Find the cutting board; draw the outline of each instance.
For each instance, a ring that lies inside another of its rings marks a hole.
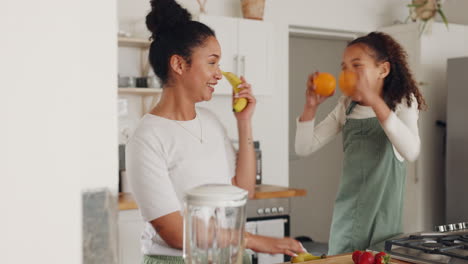
[[[300,262],[300,264],[354,264],[353,260],[352,259],[351,254],[345,254],[347,255],[334,256],[328,257],[324,259],[312,260],[313,261]],[[389,263],[391,264],[404,263],[404,262],[397,261],[391,260]],[[290,264],[290,262],[285,262],[287,263],[282,263],[285,264]]]

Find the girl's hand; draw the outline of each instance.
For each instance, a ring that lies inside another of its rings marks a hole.
[[[334,92],[329,96],[323,96],[316,93],[315,92],[316,87],[314,83],[315,78],[318,76],[318,72],[314,72],[314,73],[309,75],[307,83],[306,93],[306,97],[305,108],[314,108],[316,107],[330,97],[333,96]]]
[[[251,249],[256,252],[272,254],[285,254],[293,257],[297,255],[297,253],[304,252],[306,251],[300,242],[291,238],[287,237],[283,238],[276,238],[256,235],[248,234],[246,237],[246,247]]]
[[[256,99],[253,95],[251,87],[251,84],[246,82],[245,78],[243,76],[239,76],[242,81],[242,83],[237,87],[243,89],[237,94],[233,94],[233,103],[234,105],[234,100],[238,98],[246,98],[248,102],[247,106],[240,112],[234,112],[234,114],[237,120],[249,120],[252,118],[256,104]]]
[[[355,101],[360,103],[363,105],[370,106],[377,101],[376,98],[380,96],[378,93],[377,89],[376,89],[372,86],[367,75],[366,71],[362,70],[360,70],[356,72],[358,78],[354,94],[350,97]]]

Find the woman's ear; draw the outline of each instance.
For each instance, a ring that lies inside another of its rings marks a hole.
[[[170,58],[170,66],[172,70],[176,73],[180,75],[182,74],[186,63],[183,57],[182,57],[178,55],[172,55]]]
[[[380,76],[383,80],[386,76],[387,77],[390,72],[391,67],[389,62],[388,61],[384,61],[386,62],[381,63],[379,67],[380,69]]]

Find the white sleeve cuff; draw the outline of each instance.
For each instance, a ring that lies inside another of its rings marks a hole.
[[[297,128],[308,130],[311,129],[313,130],[315,126],[315,118],[311,120],[307,121],[300,121],[300,117],[299,115],[296,119],[296,122]]]

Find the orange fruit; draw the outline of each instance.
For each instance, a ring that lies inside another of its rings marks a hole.
[[[336,81],[333,75],[329,73],[323,72],[322,72],[318,74],[314,80],[315,87],[315,93],[316,93],[323,96],[329,96],[334,92],[336,85]]]
[[[357,76],[354,72],[348,71],[343,71],[340,73],[339,80],[339,86],[343,94],[347,95],[345,96],[350,96],[354,93],[357,81]]]

